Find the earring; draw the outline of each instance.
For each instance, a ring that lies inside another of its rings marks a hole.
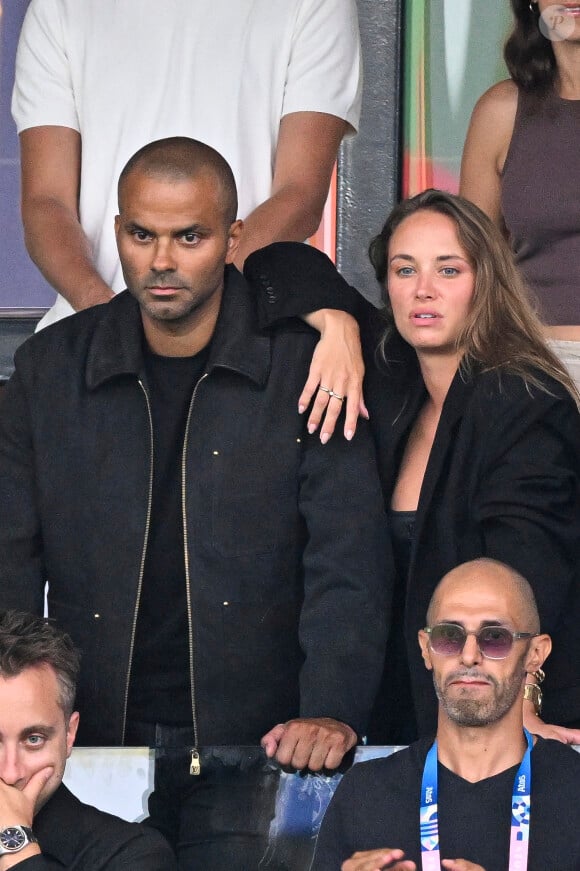
[[[529,4],[528,4],[530,12],[534,13],[535,11],[534,6],[537,6],[537,3],[529,2]]]

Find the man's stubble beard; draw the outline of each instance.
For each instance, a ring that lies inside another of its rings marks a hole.
[[[476,670],[465,669],[454,673],[447,678],[447,683],[462,676],[479,677],[489,681],[493,689],[493,696],[488,700],[484,701],[470,697],[466,693],[464,697],[449,698],[447,689],[440,686],[437,681],[434,673],[433,678],[436,695],[442,708],[450,720],[460,726],[467,727],[482,727],[490,725],[499,721],[508,713],[516,702],[520,693],[525,670],[524,665],[526,651],[518,661],[513,673],[501,682],[492,675]]]

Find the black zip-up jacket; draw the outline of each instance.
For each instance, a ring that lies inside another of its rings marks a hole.
[[[382,668],[392,568],[373,445],[364,422],[352,443],[336,437],[326,446],[306,432],[306,416],[297,414],[297,401],[305,382],[317,335],[298,320],[267,333],[256,329],[253,298],[241,275],[230,266],[205,375],[195,389],[183,452],[186,579],[189,588],[196,745],[255,743],[271,726],[296,716],[329,716],[349,724],[362,735]],[[148,529],[151,493],[152,435],[142,352],[142,323],[137,302],[125,291],[109,303],[82,312],[35,335],[18,350],[0,413],[0,605],[42,613],[44,582],[48,579],[48,612],[81,648],[83,659],[77,706],[81,711],[80,743],[102,745],[122,744],[135,626]]]

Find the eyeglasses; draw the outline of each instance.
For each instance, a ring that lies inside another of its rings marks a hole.
[[[496,660],[504,659],[508,656],[512,648],[514,641],[536,637],[539,633],[513,632],[502,626],[486,626],[475,632],[469,632],[461,625],[450,623],[441,623],[431,627],[425,627],[424,631],[429,635],[431,648],[435,653],[446,656],[459,655],[462,651],[469,634],[476,637],[479,650],[485,658]]]

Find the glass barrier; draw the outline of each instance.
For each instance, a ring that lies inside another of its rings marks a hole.
[[[245,790],[241,817],[260,815],[265,836],[263,854],[258,868],[270,871],[307,871],[312,859],[317,835],[326,809],[343,774],[309,774],[283,771],[278,764],[267,759],[261,748],[220,746],[202,750],[202,764],[235,771],[252,769],[255,774],[252,790]],[[75,748],[67,765],[64,783],[82,801],[131,821],[142,820],[147,816],[147,799],[153,788],[154,751],[147,748]],[[399,747],[356,747],[353,763],[393,754]]]

